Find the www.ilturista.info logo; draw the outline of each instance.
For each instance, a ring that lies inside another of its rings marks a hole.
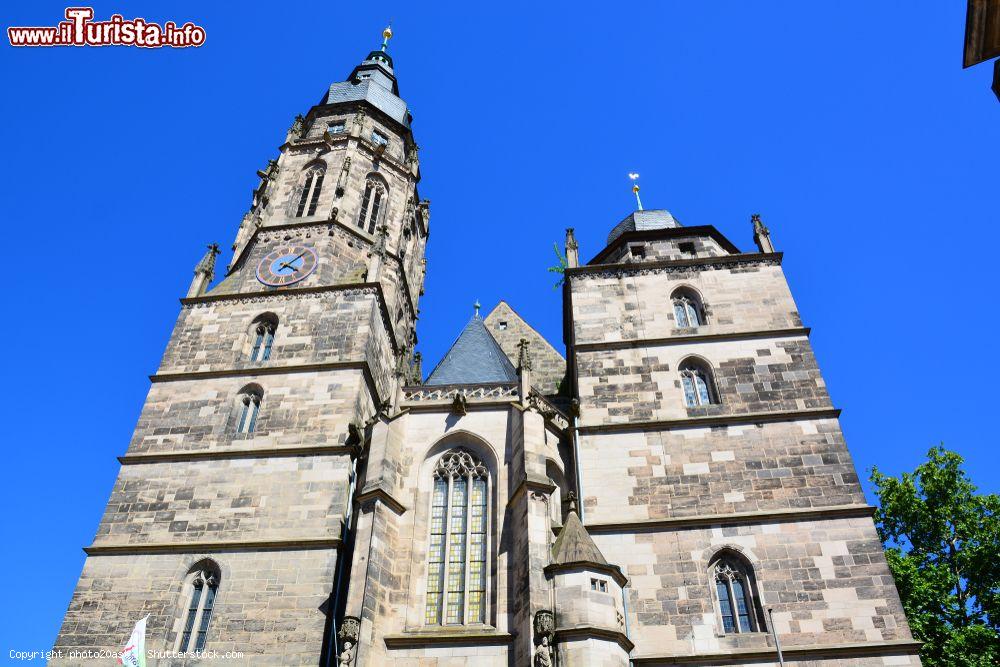
[[[206,38],[205,29],[188,21],[179,27],[171,20],[161,26],[138,17],[127,21],[121,14],[113,14],[108,21],[92,21],[94,13],[93,7],[70,7],[65,10],[66,21],[60,21],[57,26],[39,27],[7,27],[10,44],[16,47],[85,46],[134,46],[148,48],[171,47],[175,48],[196,47],[203,45]]]

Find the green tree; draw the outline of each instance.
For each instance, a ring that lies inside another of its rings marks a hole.
[[[565,282],[565,271],[568,266],[568,260],[561,252],[557,243],[553,244],[555,254],[558,260],[558,265],[546,268],[548,272],[560,274],[560,279],[555,283],[554,288],[560,287]]]
[[[927,667],[949,666],[994,667],[1000,663],[1000,496],[979,494],[962,467],[963,458],[939,445],[928,452],[928,459],[912,473],[905,473],[899,478],[887,476],[874,467],[870,476],[880,500],[875,522],[914,637],[924,643],[920,656]]]

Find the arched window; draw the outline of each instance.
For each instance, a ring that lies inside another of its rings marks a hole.
[[[325,175],[325,169],[318,165],[313,167],[307,172],[297,208],[295,217],[310,216],[314,215],[316,211]]]
[[[185,603],[183,607],[181,623],[181,632],[178,638],[175,650],[179,652],[188,652],[203,651],[206,645],[207,636],[214,609],[221,577],[218,566],[210,560],[204,560],[195,565],[188,573],[185,579],[184,589]]]
[[[704,322],[702,303],[696,294],[692,291],[687,289],[682,288],[675,291],[671,297],[673,306],[675,323],[677,328],[685,328],[701,326]]]
[[[686,360],[679,366],[686,407],[698,407],[719,402],[713,388],[711,373],[707,366],[696,360]]]
[[[358,227],[365,230],[370,234],[374,234],[385,199],[385,189],[383,185],[375,179],[369,178],[366,182],[360,213],[358,220]]]
[[[268,314],[255,318],[252,329],[250,333],[253,343],[249,355],[251,361],[257,362],[261,362],[269,360],[271,356],[277,324],[277,318]]]
[[[725,633],[741,633],[762,631],[764,627],[762,609],[755,587],[755,580],[752,567],[741,557],[727,551],[716,556],[709,568],[714,581],[718,614]]]
[[[444,454],[434,469],[430,519],[430,539],[428,553],[428,576],[425,621],[428,625],[485,623],[487,580],[489,474],[485,466],[468,451],[459,449]]]
[[[237,426],[237,432],[244,434],[252,434],[255,430],[263,392],[257,385],[249,385],[241,390],[239,405],[240,414]]]

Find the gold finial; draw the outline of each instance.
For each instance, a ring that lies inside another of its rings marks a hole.
[[[639,192],[640,188],[638,182],[639,174],[634,172],[630,172],[628,176],[633,182],[632,190],[636,198],[637,203],[639,212],[643,210],[641,200],[639,196]]]
[[[383,39],[381,50],[384,52],[387,48],[388,42],[393,36],[393,32],[390,25],[386,26],[382,33]]]

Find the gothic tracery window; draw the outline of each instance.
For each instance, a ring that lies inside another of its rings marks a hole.
[[[686,407],[698,407],[718,402],[712,386],[711,373],[705,365],[695,360],[687,360],[680,365],[680,373]]]
[[[263,392],[256,386],[251,385],[241,390],[239,398],[239,408],[240,414],[237,426],[237,432],[243,434],[250,434],[254,433],[256,426]]]
[[[185,582],[185,603],[182,614],[181,632],[177,641],[176,652],[191,652],[204,650],[207,640],[207,636],[215,605],[220,579],[220,573],[217,566],[212,561],[202,561],[189,572]]]
[[[676,327],[681,328],[697,327],[704,324],[702,305],[696,294],[688,290],[682,288],[674,292],[671,298],[673,307],[675,323]]]
[[[485,623],[487,579],[489,473],[485,466],[468,451],[454,450],[442,456],[434,470],[430,520],[430,538],[428,552],[428,573],[425,621],[428,625]]]
[[[315,166],[308,171],[303,185],[298,204],[295,217],[311,216],[315,214],[317,208],[320,195],[325,174],[325,169],[319,166]]]
[[[724,632],[728,634],[762,631],[763,626],[758,597],[754,588],[754,578],[751,566],[742,559],[726,552],[714,560],[711,570],[715,585],[717,608]]]
[[[358,220],[358,227],[365,230],[370,234],[374,234],[379,220],[379,216],[385,199],[385,189],[383,185],[374,179],[370,178],[366,182],[361,208]]]
[[[251,338],[253,342],[249,356],[251,361],[257,362],[261,362],[269,360],[271,356],[277,324],[276,318],[265,315],[255,319],[251,333]]]

